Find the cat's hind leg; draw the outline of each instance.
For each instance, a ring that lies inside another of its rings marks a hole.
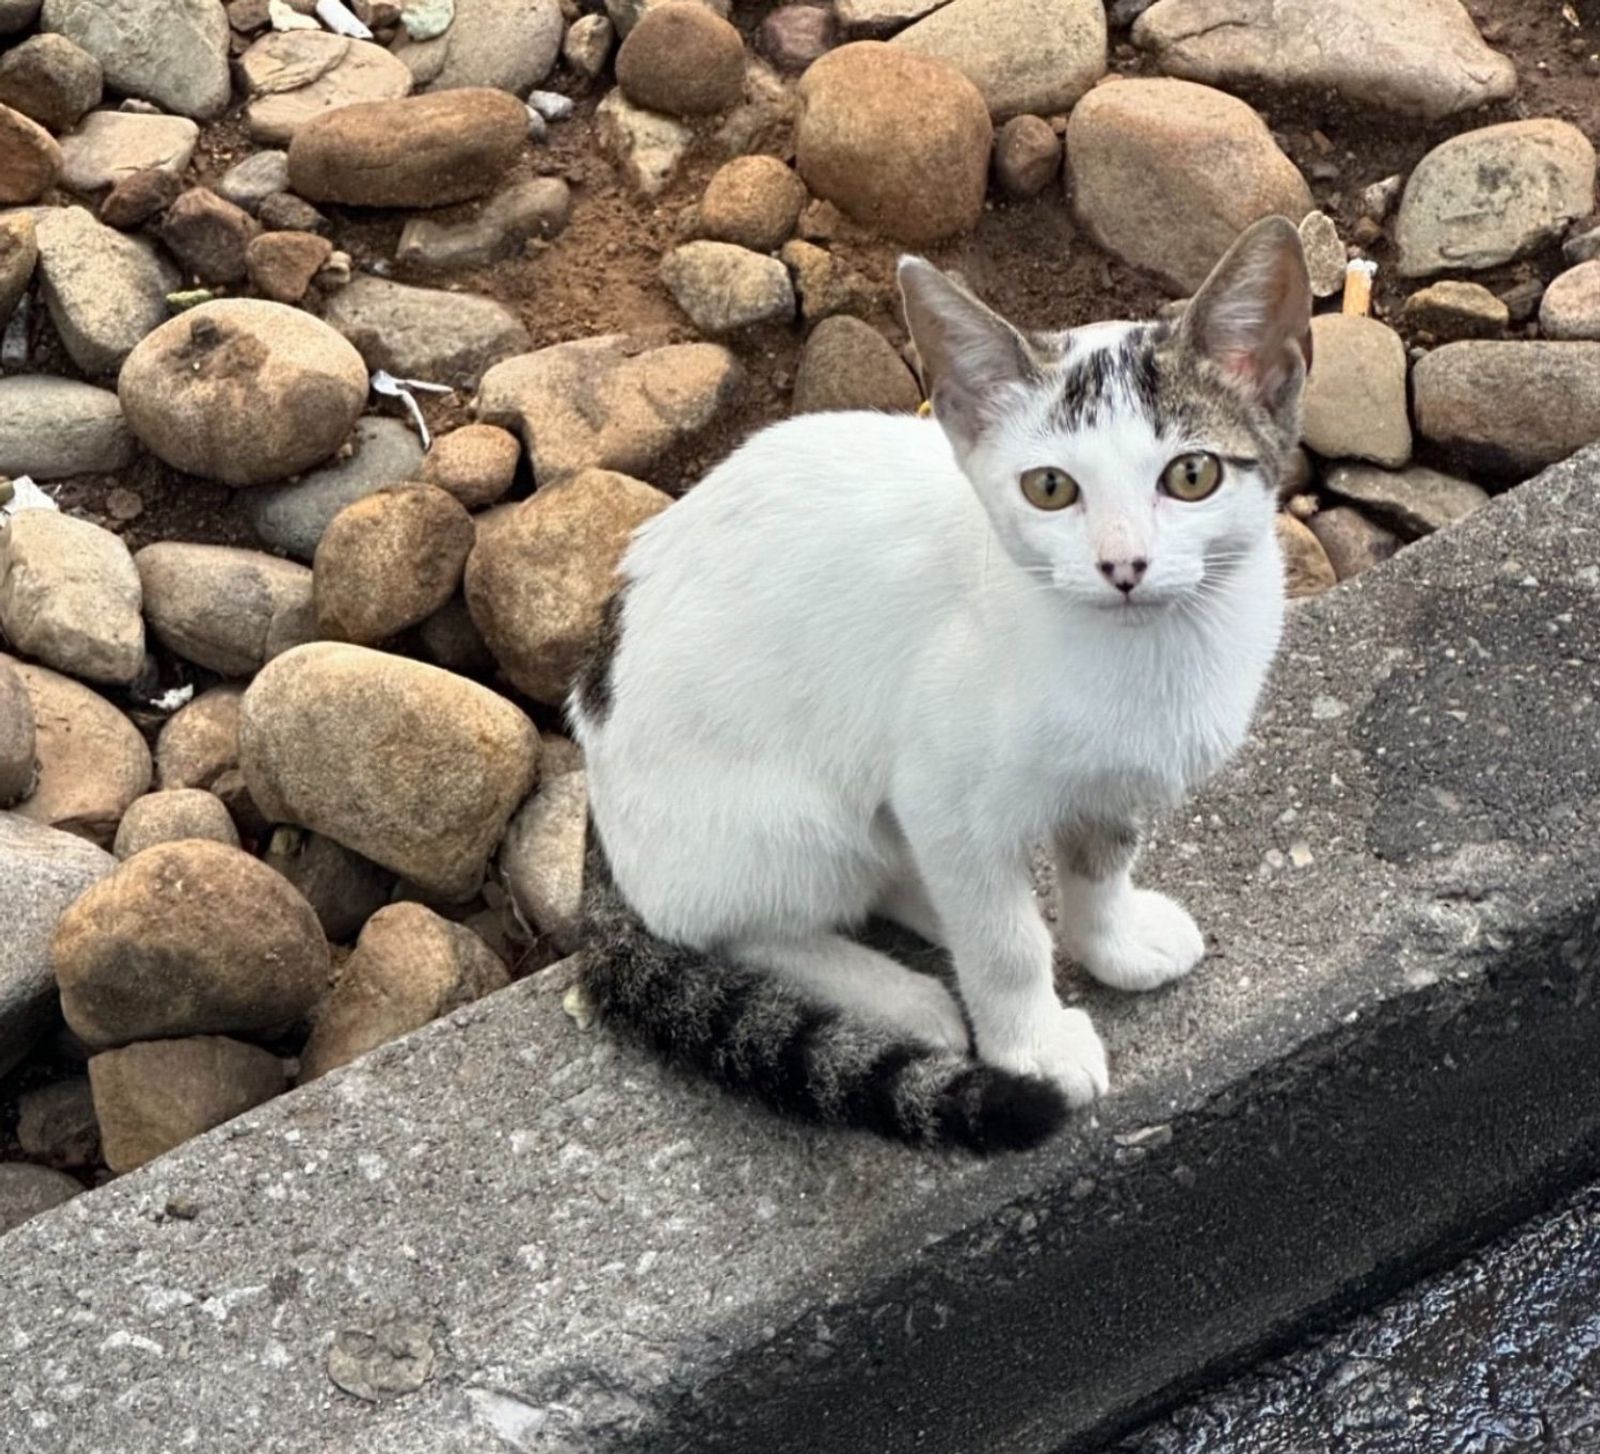
[[[820,934],[798,939],[745,939],[726,946],[731,959],[788,980],[810,998],[909,1036],[922,1043],[963,1056],[969,1052],[969,1038],[962,1012],[951,992],[937,978],[910,970],[887,955],[837,934]]]

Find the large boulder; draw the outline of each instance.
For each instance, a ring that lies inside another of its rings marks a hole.
[[[107,3],[103,0],[45,0],[41,17],[43,31],[63,34],[100,62],[109,89],[153,102],[165,110],[200,119],[214,119],[227,107],[232,92],[229,65],[230,30],[226,9],[214,0],[141,0],[137,3]]]
[[[469,897],[481,884],[485,863],[535,776],[539,736],[524,714],[497,693],[437,668],[354,645],[315,643],[289,652],[267,665],[245,694],[240,727],[241,763],[250,794],[271,821],[298,823],[334,839],[444,898]]]
[[[132,351],[119,377],[118,392],[128,424],[148,449],[176,469],[237,486],[276,482],[328,459],[347,438],[368,396],[368,373],[357,351],[328,325],[288,305],[259,300],[231,299],[204,303],[158,327]]]

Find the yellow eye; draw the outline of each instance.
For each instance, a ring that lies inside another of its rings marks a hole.
[[[1044,467],[1027,471],[1021,477],[1022,492],[1029,503],[1039,509],[1049,511],[1059,510],[1075,503],[1079,496],[1079,489],[1075,480],[1065,472],[1053,467]]]
[[[1222,467],[1217,457],[1209,453],[1190,453],[1174,459],[1163,472],[1161,486],[1165,493],[1180,501],[1193,503],[1207,498],[1219,487],[1222,477]]]

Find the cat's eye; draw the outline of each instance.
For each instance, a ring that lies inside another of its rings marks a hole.
[[[1180,501],[1194,503],[1209,497],[1221,485],[1222,467],[1216,456],[1209,453],[1191,453],[1180,456],[1169,463],[1162,475],[1161,486],[1166,494]]]
[[[1059,510],[1075,503],[1079,496],[1079,489],[1075,480],[1065,472],[1054,467],[1043,467],[1027,471],[1021,477],[1022,492],[1029,503],[1039,509],[1049,511]]]

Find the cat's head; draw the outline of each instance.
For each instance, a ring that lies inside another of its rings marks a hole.
[[[1009,556],[1023,569],[1076,604],[1119,611],[1131,622],[1200,599],[1271,533],[1280,473],[1300,434],[1302,389],[1310,360],[1311,292],[1297,230],[1282,216],[1258,221],[1238,238],[1175,324],[1099,323],[1055,335],[1025,335],[928,262],[906,257],[898,269],[907,318],[934,411]]]

